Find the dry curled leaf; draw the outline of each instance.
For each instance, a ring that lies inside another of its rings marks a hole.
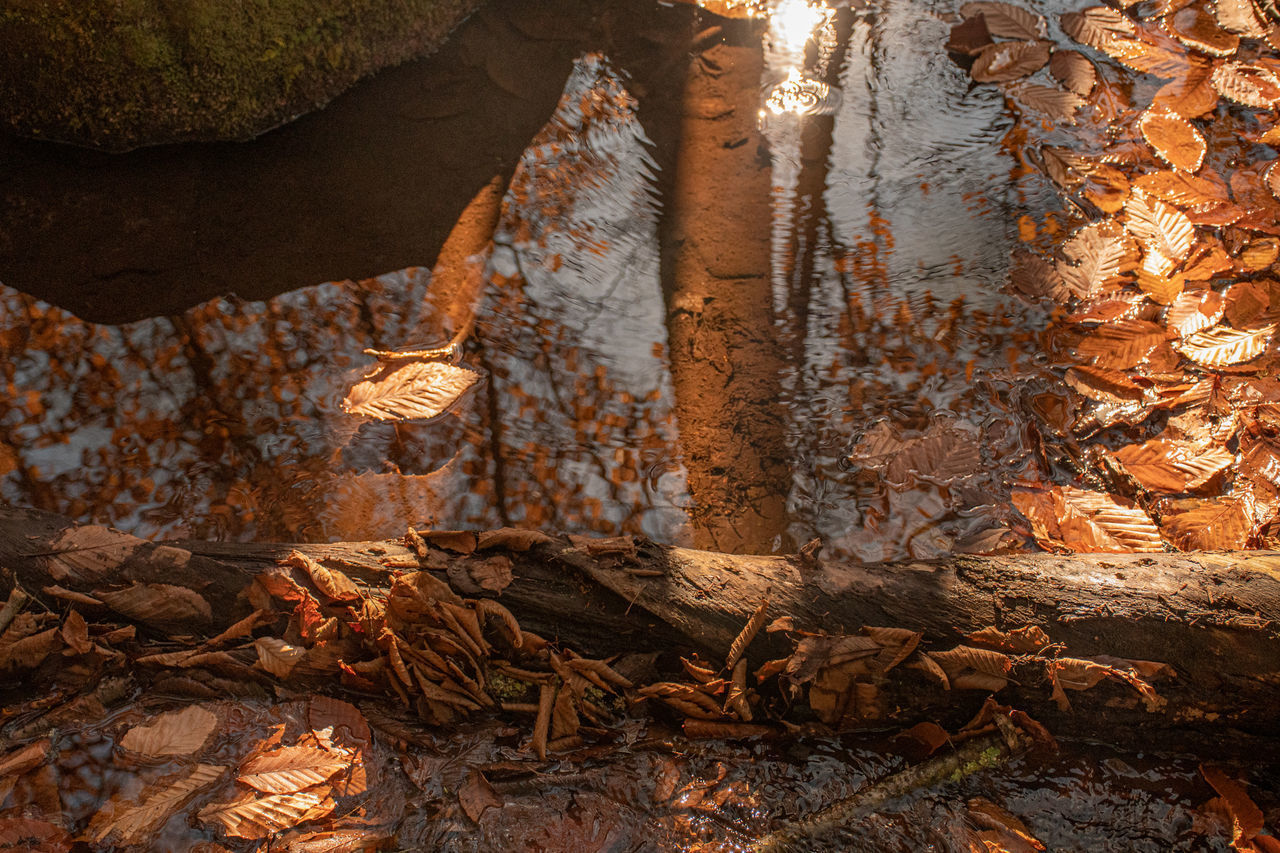
[[[126,733],[120,741],[121,748],[146,756],[183,756],[195,754],[202,748],[218,722],[217,715],[197,705],[192,705],[182,709],[161,714],[151,724],[135,726]]]
[[[159,628],[190,630],[194,627],[206,625],[212,621],[212,611],[206,599],[198,593],[186,587],[159,583],[136,583],[124,588],[115,590],[95,590],[93,595],[126,618]]]
[[[382,420],[428,420],[443,414],[483,377],[480,373],[460,366],[434,361],[420,362],[413,361],[398,365],[394,363],[374,372],[370,377],[354,385],[341,405],[347,414],[362,415]]]
[[[1007,82],[1030,75],[1048,63],[1050,56],[1050,49],[1047,42],[1039,41],[1010,41],[989,45],[979,53],[970,70],[971,77],[977,82]]]
[[[1174,112],[1160,109],[1150,109],[1143,114],[1139,121],[1139,129],[1144,139],[1164,162],[1176,169],[1186,172],[1195,172],[1199,170],[1207,153],[1207,144],[1200,132],[1186,119]]]

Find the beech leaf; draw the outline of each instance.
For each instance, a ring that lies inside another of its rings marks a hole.
[[[1088,97],[1097,82],[1097,72],[1092,62],[1080,52],[1073,50],[1054,50],[1049,65],[1050,74],[1068,90],[1082,97]]]
[[[481,374],[473,370],[442,362],[420,362],[414,361],[380,370],[374,374],[374,378],[364,380],[353,386],[341,405],[343,410],[349,414],[369,416],[381,420],[431,419],[441,415],[457,402],[465,392],[481,379]]]
[[[289,794],[320,784],[350,765],[344,758],[322,749],[304,746],[294,746],[282,748],[255,756],[242,765],[237,780],[261,792],[271,794]]]
[[[143,844],[171,816],[195,795],[220,780],[226,768],[218,765],[197,764],[189,773],[175,781],[158,783],[145,789],[139,797],[136,805],[126,805],[116,810],[114,800],[96,814],[90,825],[95,842],[100,843],[112,836],[115,844],[130,846]]]
[[[1066,13],[1061,16],[1061,24],[1064,31],[1078,42],[1097,48],[1118,37],[1134,35],[1136,27],[1132,20],[1120,12],[1105,6],[1093,6],[1078,12]]]
[[[1126,215],[1125,227],[1150,251],[1154,251],[1173,262],[1179,262],[1186,257],[1195,241],[1195,228],[1185,214],[1168,204],[1141,191],[1134,191],[1126,201],[1124,207]]]
[[[1074,124],[1076,111],[1085,104],[1084,98],[1073,92],[1058,88],[1034,83],[1020,83],[1007,89],[1007,94],[1025,108],[1044,113],[1055,120]]]
[[[1217,18],[1206,10],[1199,2],[1182,7],[1172,14],[1164,16],[1164,27],[1183,44],[1192,49],[1216,57],[1226,57],[1235,53],[1240,44],[1239,35],[1225,31],[1219,25]]]
[[[166,629],[184,629],[189,630],[193,627],[206,625],[212,621],[212,610],[207,600],[198,593],[184,586],[156,583],[136,583],[131,586],[116,590],[95,590],[93,595],[117,612],[131,620]]]
[[[1089,224],[1077,230],[1061,248],[1062,259],[1056,267],[1065,286],[1076,296],[1087,299],[1097,295],[1106,284],[1116,282],[1120,273],[1133,267],[1137,252],[1131,249],[1132,241],[1124,230],[1109,220]]]
[[[1157,439],[1153,439],[1139,445],[1129,445],[1114,452],[1126,470],[1148,489],[1169,492],[1181,492],[1193,490],[1203,485],[1216,474],[1235,462],[1235,455],[1221,447],[1199,448],[1188,443]]]
[[[294,646],[280,639],[271,637],[262,637],[255,640],[254,644],[258,657],[258,664],[266,671],[280,678],[287,678],[306,654],[306,648]]]
[[[1019,6],[1009,3],[992,0],[975,0],[960,7],[960,15],[965,18],[970,18],[979,14],[983,15],[988,31],[992,35],[1014,39],[1035,40],[1045,37],[1047,30],[1047,23],[1043,17]]]
[[[1258,65],[1227,60],[1217,65],[1212,72],[1211,81],[1214,88],[1224,97],[1244,106],[1259,109],[1270,109],[1280,97],[1280,79],[1270,70]]]
[[[1037,41],[1010,41],[989,45],[979,53],[972,66],[970,72],[973,79],[979,82],[1006,82],[1027,76],[1043,67],[1048,63],[1050,56],[1050,49],[1047,42]]]
[[[1199,170],[1207,153],[1207,143],[1198,130],[1186,119],[1174,112],[1164,109],[1148,109],[1139,120],[1139,129],[1144,139],[1165,163],[1184,172],[1195,172]]]
[[[335,805],[329,794],[329,788],[322,788],[286,794],[275,794],[264,796],[253,794],[231,802],[211,804],[200,811],[198,816],[203,824],[219,826],[229,836],[250,839],[262,839],[309,820],[318,819],[331,813]]]
[[[1224,326],[1216,326],[1196,333],[1185,338],[1177,346],[1178,351],[1196,363],[1209,367],[1219,367],[1246,362],[1261,355],[1268,347],[1276,329],[1275,323],[1252,329],[1236,329]]]

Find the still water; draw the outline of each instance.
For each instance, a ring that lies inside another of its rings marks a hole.
[[[641,16],[643,40],[622,49],[599,34],[570,43],[518,4],[498,4],[471,22],[442,56],[364,83],[327,110],[253,143],[142,151],[112,159],[12,142],[5,184],[13,231],[0,274],[0,372],[0,497],[151,536],[275,540],[357,539],[396,535],[408,524],[471,528],[511,524],[559,531],[644,534],[659,541],[754,552],[782,551],[821,535],[830,554],[870,560],[933,556],[1002,539],[1009,486],[1027,466],[1028,400],[1037,394],[1039,309],[1006,291],[1004,280],[1019,213],[1049,203],[1049,186],[1020,187],[999,141],[1012,122],[998,90],[973,87],[942,50],[954,14],[942,0],[840,9],[808,56],[758,22],[723,20],[683,7],[599,12],[593,33],[607,14]],[[457,203],[423,200],[438,216],[429,235],[410,198],[387,204],[387,186],[429,187],[433,158],[449,193],[521,128],[492,120],[473,143],[480,162],[461,165],[472,139],[423,138],[420,152],[369,134],[337,139],[398,99],[382,134],[409,136],[456,119],[478,78],[533,103],[552,87],[561,93],[516,157],[463,362],[487,378],[449,413],[426,424],[382,424],[344,414],[337,403],[371,360],[360,351],[430,344],[431,248],[451,226]],[[805,117],[763,109],[771,89],[797,70],[831,82]],[[328,220],[364,180],[381,208],[358,208],[363,224],[340,249]],[[473,47],[499,32],[507,56],[550,44],[573,60],[513,68]],[[926,470],[886,466],[887,458],[919,442],[938,444],[946,458]],[[262,176],[298,172],[327,165],[336,188],[321,174],[262,187]],[[75,239],[33,247],[41,216]],[[309,273],[317,282],[261,299],[280,284]],[[419,258],[420,266],[378,270],[382,258]],[[324,257],[336,272],[366,278],[321,283]],[[195,237],[166,244],[166,230],[187,224]],[[140,230],[138,210],[153,212],[155,238]],[[92,241],[112,245],[94,262],[83,257]]]

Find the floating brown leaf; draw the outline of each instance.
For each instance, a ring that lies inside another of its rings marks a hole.
[[[1223,800],[1232,821],[1232,847],[1248,843],[1264,829],[1264,816],[1262,812],[1249,796],[1243,785],[1226,775],[1221,769],[1208,765],[1202,764],[1199,769],[1204,778]]]
[[[1064,31],[1072,38],[1081,43],[1098,48],[1118,37],[1131,36],[1136,32],[1135,23],[1121,12],[1104,6],[1093,6],[1078,12],[1066,13],[1061,16],[1061,24]]]
[[[1051,75],[1070,91],[1082,97],[1088,97],[1097,82],[1097,72],[1092,62],[1080,52],[1073,50],[1055,50],[1050,59],[1049,68]]]
[[[1077,230],[1061,248],[1062,259],[1056,267],[1065,286],[1076,296],[1087,299],[1097,295],[1106,285],[1118,282],[1120,274],[1133,268],[1137,260],[1137,253],[1132,240],[1124,230],[1110,220],[1092,223]]]
[[[1047,23],[1043,17],[1019,6],[994,0],[976,0],[963,4],[960,9],[961,16],[967,18],[983,15],[988,30],[992,35],[1015,39],[1034,40],[1043,38],[1047,31]]]
[[[1159,109],[1150,109],[1143,114],[1139,121],[1139,127],[1144,139],[1164,162],[1176,169],[1186,172],[1196,172],[1202,166],[1207,150],[1207,144],[1200,132],[1183,117],[1171,111]]]
[[[1159,171],[1140,176],[1132,184],[1148,195],[1183,209],[1200,206],[1210,206],[1230,203],[1230,198],[1226,184],[1213,172],[1205,169],[1205,174],[1196,175],[1175,171]]]
[[[1057,121],[1074,124],[1076,111],[1085,104],[1084,98],[1070,91],[1040,84],[1023,82],[1007,88],[1007,94],[1024,108],[1042,113]]]
[[[1163,19],[1165,28],[1176,38],[1189,48],[1216,57],[1226,57],[1235,53],[1241,41],[1237,34],[1225,31],[1219,25],[1216,17],[1211,14],[1199,2],[1186,6]]]
[[[974,434],[964,430],[946,427],[932,429],[924,436],[911,442],[889,461],[883,474],[888,482],[898,485],[907,483],[913,476],[926,481],[943,484],[974,473],[981,469],[980,445]]]
[[[1143,388],[1128,377],[1124,372],[1091,365],[1075,365],[1068,369],[1064,378],[1067,384],[1079,393],[1092,400],[1108,403],[1120,403],[1141,401],[1144,395]]]
[[[1239,550],[1245,548],[1252,531],[1252,520],[1246,503],[1241,500],[1224,498],[1216,500],[1199,502],[1184,502],[1176,510],[1165,515],[1162,522],[1162,528],[1172,543],[1181,550],[1217,550],[1222,549]]]
[[[1275,323],[1256,328],[1236,329],[1224,326],[1216,326],[1187,337],[1177,345],[1178,351],[1196,363],[1209,367],[1219,367],[1247,362],[1266,352],[1276,329]]]
[[[127,731],[119,743],[122,748],[146,756],[181,756],[192,755],[200,751],[217,724],[218,716],[195,704],[182,709],[161,714],[151,724],[135,726]]]
[[[199,818],[203,824],[219,826],[229,836],[251,839],[265,838],[306,821],[318,819],[331,813],[335,804],[329,796],[329,789],[323,788],[288,794],[276,794],[265,796],[250,794],[232,802],[212,804],[199,811]]]
[[[164,629],[186,629],[206,625],[212,620],[212,611],[206,599],[198,593],[186,587],[159,583],[136,583],[131,586],[116,590],[95,590],[93,594],[117,612],[132,620]]]
[[[482,378],[479,372],[447,363],[431,361],[427,362],[412,362],[386,368],[375,373],[373,378],[364,380],[353,386],[341,405],[348,414],[363,415],[382,420],[427,420],[441,415],[457,402],[463,394]]]
[[[198,764],[178,780],[154,784],[139,794],[137,805],[123,805],[111,800],[104,809],[98,812],[90,823],[89,832],[98,844],[111,837],[114,844],[127,846],[142,845],[150,840],[150,836],[172,815],[198,793],[220,780],[226,768],[222,766]]]
[[[1167,79],[1175,79],[1186,75],[1191,68],[1198,67],[1201,63],[1191,61],[1182,47],[1175,42],[1163,44],[1150,40],[1147,33],[1139,33],[1139,38],[1114,38],[1101,43],[1097,47],[1124,65],[1139,72]]]
[[[1007,82],[1027,76],[1043,67],[1048,63],[1051,51],[1047,42],[1037,41],[1009,41],[991,45],[983,49],[976,58],[970,71],[972,78],[979,82]]]
[[[1270,109],[1280,97],[1280,79],[1269,69],[1259,65],[1233,61],[1224,61],[1215,67],[1211,76],[1212,85],[1222,96],[1243,106],[1261,109]]]
[[[1203,485],[1216,474],[1235,462],[1235,455],[1221,447],[1202,448],[1182,442],[1153,439],[1139,445],[1129,445],[1114,452],[1126,470],[1148,489],[1169,492],[1191,491]]]
[[[1252,38],[1262,38],[1266,36],[1268,28],[1259,16],[1257,8],[1251,0],[1215,0],[1213,6],[1218,23],[1225,31]]]
[[[1118,370],[1127,370],[1138,366],[1159,346],[1166,343],[1165,330],[1157,324],[1140,320],[1123,320],[1100,327],[1089,333],[1076,347],[1081,358],[1091,362],[1094,366]]]
[[[348,762],[343,758],[325,750],[303,746],[293,746],[282,748],[253,757],[240,768],[238,781],[259,791],[270,794],[289,794],[320,784],[348,767]]]

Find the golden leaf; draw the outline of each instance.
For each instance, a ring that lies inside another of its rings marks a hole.
[[[1075,365],[1067,370],[1064,379],[1068,385],[1083,396],[1095,401],[1107,403],[1122,403],[1140,401],[1144,395],[1143,389],[1123,372],[1091,365]]]
[[[1217,107],[1219,95],[1211,80],[1212,66],[1196,64],[1190,67],[1186,74],[1175,78],[1160,88],[1153,99],[1151,106],[1170,110],[1186,118],[1195,118],[1211,112]]]
[[[1158,439],[1153,439],[1139,445],[1131,445],[1118,449],[1114,455],[1123,465],[1125,470],[1131,474],[1146,488],[1157,491],[1172,492],[1187,492],[1198,488],[1235,461],[1235,455],[1222,447],[1201,448],[1188,443]]]
[[[139,725],[128,730],[119,743],[122,748],[146,756],[184,756],[194,754],[202,748],[218,722],[218,716],[196,704],[183,709],[162,714],[149,725]]]
[[[176,781],[158,783],[147,788],[139,795],[137,804],[118,807],[114,799],[96,814],[90,823],[89,831],[97,844],[112,836],[114,844],[128,846],[141,845],[150,840],[150,836],[172,815],[197,793],[217,782],[226,770],[224,766],[197,764],[189,773]]]
[[[1134,180],[1133,186],[1148,194],[1180,208],[1225,204],[1230,201],[1227,186],[1216,173],[1207,168],[1202,175],[1194,175],[1178,171],[1160,171],[1143,175]]]
[[[1259,15],[1253,0],[1215,0],[1214,5],[1215,15],[1220,26],[1228,32],[1252,38],[1262,38],[1267,36],[1268,28]]]
[[[1157,198],[1147,195],[1141,191],[1134,191],[1125,203],[1126,220],[1124,225],[1150,251],[1154,251],[1173,262],[1179,262],[1185,258],[1195,241],[1195,228],[1185,214]]]
[[[1156,526],[1143,510],[1128,501],[1122,502],[1107,494],[1065,487],[1055,489],[1056,505],[1063,542],[1073,550],[1106,552],[1115,551],[1149,552],[1163,550],[1163,544]]]
[[[1243,106],[1260,109],[1271,109],[1280,97],[1280,79],[1270,70],[1259,65],[1233,61],[1224,61],[1216,66],[1211,75],[1212,85],[1222,96]]]
[[[1195,172],[1199,170],[1207,153],[1207,144],[1200,132],[1183,117],[1170,111],[1159,109],[1150,109],[1143,114],[1139,121],[1140,131],[1144,139],[1164,162],[1176,169],[1186,172]]]
[[[1135,281],[1139,289],[1150,297],[1153,302],[1162,305],[1169,305],[1182,293],[1186,278],[1180,273],[1169,275],[1163,269],[1155,271],[1145,266],[1137,270]]]
[[[1126,370],[1138,366],[1159,346],[1167,341],[1163,327],[1150,322],[1138,320],[1122,320],[1099,327],[1089,334],[1076,346],[1081,358],[1089,361],[1096,366],[1118,370]]]
[[[1066,13],[1061,16],[1061,24],[1065,33],[1078,42],[1097,48],[1119,37],[1132,36],[1137,31],[1133,21],[1120,12],[1105,6],[1093,6],[1078,12]]]
[[[356,384],[342,402],[342,409],[349,414],[362,415],[384,420],[430,419],[441,415],[457,402],[465,392],[481,379],[481,374],[469,369],[442,362],[424,362],[414,361],[397,366],[392,365],[376,371],[371,377]]]
[[[1166,326],[1180,337],[1187,337],[1212,326],[1220,320],[1225,312],[1225,305],[1222,295],[1215,291],[1207,290],[1180,294],[1170,306],[1165,318]]]
[[[1192,61],[1176,42],[1170,43],[1178,46],[1178,50],[1143,39],[1141,35],[1137,38],[1114,38],[1104,42],[1097,47],[1122,64],[1136,71],[1167,79],[1177,78],[1187,74],[1191,69],[1200,65],[1199,61]]]
[[[348,762],[342,757],[322,749],[303,746],[293,746],[282,748],[253,757],[240,768],[238,781],[261,792],[271,794],[290,794],[319,784],[348,767]]]
[[[321,818],[332,812],[335,804],[329,796],[329,789],[322,787],[317,789],[287,794],[276,794],[265,796],[247,794],[236,801],[212,804],[199,811],[199,819],[207,825],[218,825],[229,836],[251,839],[265,838],[306,821]]]
[[[1252,329],[1235,329],[1223,326],[1218,326],[1201,331],[1184,339],[1177,347],[1178,351],[1196,363],[1210,367],[1218,367],[1246,362],[1261,355],[1270,343],[1276,328],[1275,323]]]
[[[1054,50],[1049,65],[1050,74],[1067,89],[1083,97],[1088,97],[1097,82],[1097,72],[1092,62],[1080,52],[1073,50]]]
[[[1253,526],[1247,504],[1241,500],[1224,498],[1211,501],[1191,502],[1190,507],[1165,514],[1162,523],[1163,529],[1173,544],[1181,550],[1216,550],[1220,549],[1239,550],[1246,547]]]
[[[988,30],[991,35],[1014,39],[1033,40],[1044,38],[1047,32],[1047,23],[1043,17],[1019,6],[994,0],[975,0],[960,7],[961,17],[970,18],[982,13]]]
[[[1079,229],[1061,247],[1062,260],[1057,263],[1056,269],[1066,288],[1076,296],[1087,299],[1097,295],[1107,284],[1119,281],[1120,274],[1133,268],[1137,259],[1136,248],[1127,233],[1113,222],[1107,220],[1089,224]]]
[[[1216,57],[1225,57],[1234,54],[1241,41],[1237,34],[1227,32],[1220,28],[1217,19],[1197,2],[1164,17],[1163,22],[1166,29],[1183,44],[1192,49]]]
[[[1038,70],[1048,63],[1050,55],[1050,49],[1047,42],[1037,41],[1009,41],[987,46],[977,56],[970,71],[972,78],[979,82],[1005,82],[1024,77]]]

